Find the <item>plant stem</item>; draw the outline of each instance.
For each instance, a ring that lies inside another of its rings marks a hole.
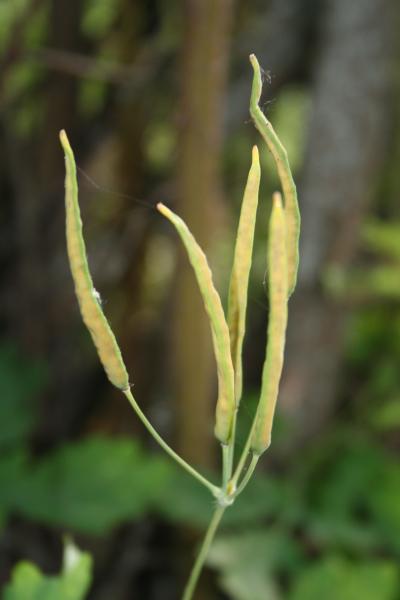
[[[199,552],[193,567],[188,581],[185,588],[182,600],[191,600],[199,577],[207,556],[209,550],[215,535],[217,528],[226,509],[225,506],[218,505],[211,520]]]
[[[190,465],[171,448],[158,433],[147,418],[137,403],[130,390],[130,389],[123,391],[139,418],[148,431],[159,445],[184,469],[206,487],[210,490],[214,497],[218,497],[220,491],[218,487],[214,485],[209,481]]]
[[[235,496],[236,497],[242,492],[247,485],[251,478],[257,465],[259,459],[258,455],[253,454],[251,461],[246,473],[245,474],[236,491]]]
[[[227,489],[227,486],[232,473],[232,444],[222,444],[222,489],[225,490]]]
[[[248,452],[249,454],[251,444],[252,436],[256,423],[256,416],[255,414],[253,421],[249,434],[244,447],[242,453],[235,471],[230,483],[231,483],[232,487],[236,486],[238,480],[243,470],[247,458]]]

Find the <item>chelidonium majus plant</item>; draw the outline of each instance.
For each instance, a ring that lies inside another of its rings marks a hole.
[[[251,265],[260,178],[259,154],[257,147],[253,147],[251,164],[243,199],[235,247],[229,290],[227,316],[224,311],[219,294],[215,287],[207,258],[183,220],[160,202],[156,208],[175,228],[185,248],[199,287],[210,324],[218,377],[218,391],[214,432],[222,447],[222,475],[220,485],[212,483],[174,451],[158,433],[142,411],[131,391],[128,373],[115,337],[104,314],[89,271],[78,200],[78,187],[74,156],[65,131],[60,132],[60,139],[65,154],[66,170],[65,196],[67,245],[69,261],[82,318],[90,333],[107,376],[111,383],[122,391],[149,432],[165,451],[182,467],[208,489],[216,500],[216,508],[181,599],[190,600],[217,528],[225,510],[234,503],[254,473],[259,457],[270,446],[272,426],[283,364],[288,311],[288,300],[295,287],[298,267],[298,248],[300,221],[296,190],[285,149],[259,105],[262,88],[261,70],[256,57],[251,54],[250,61],[254,71],[250,104],[251,117],[274,159],[282,190],[273,194],[268,233],[267,256],[269,311],[266,354],[263,370],[259,403],[241,456],[236,461],[234,454],[236,423],[242,392],[242,350],[245,333],[248,282]]]

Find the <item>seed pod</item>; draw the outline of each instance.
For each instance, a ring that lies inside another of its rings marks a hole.
[[[296,285],[299,260],[299,256],[300,216],[298,204],[296,187],[292,176],[288,159],[287,153],[271,124],[267,119],[259,106],[259,102],[262,91],[262,83],[260,67],[258,62],[256,56],[251,54],[250,59],[254,72],[250,104],[250,113],[256,127],[264,139],[274,159],[280,179],[284,197],[287,235],[288,285],[288,295],[291,295]]]
[[[260,399],[256,415],[254,428],[251,441],[251,448],[254,454],[259,455],[267,449],[270,444],[273,420],[283,365],[285,338],[287,322],[287,274],[286,229],[285,216],[280,193],[275,193],[273,197],[273,204],[270,218],[268,248],[269,317],[266,356],[263,369]]]
[[[63,129],[60,133],[60,139],[65,155],[66,170],[65,187],[66,227],[67,248],[70,266],[81,313],[83,320],[89,331],[96,347],[101,362],[111,383],[121,390],[129,390],[129,378],[117,342],[100,305],[99,296],[94,287],[88,265],[85,244],[82,232],[82,223],[78,199],[78,190],[75,159],[65,131]]]
[[[249,274],[251,266],[254,236],[260,180],[260,168],[258,150],[257,146],[253,146],[252,162],[248,177],[243,199],[235,247],[234,257],[229,289],[228,306],[228,321],[231,344],[231,352],[235,374],[235,396],[236,406],[238,406],[242,393],[242,353],[243,341],[245,333],[247,302]]]
[[[205,255],[191,233],[184,221],[160,202],[156,207],[175,227],[185,247],[196,277],[210,323],[218,376],[218,396],[216,412],[215,436],[224,444],[229,443],[235,409],[234,392],[234,375],[230,349],[229,331],[219,295],[213,284],[212,275]]]

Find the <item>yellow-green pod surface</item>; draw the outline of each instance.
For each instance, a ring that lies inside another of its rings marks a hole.
[[[286,328],[287,324],[287,300],[288,296],[287,281],[287,255],[285,239],[286,233],[285,214],[280,193],[275,193],[273,197],[273,204],[270,218],[268,248],[269,317],[266,356],[263,371],[260,399],[251,441],[251,449],[254,454],[259,455],[267,449],[270,444],[273,420],[283,365]]]
[[[288,295],[291,295],[296,285],[299,260],[300,214],[298,204],[296,187],[292,176],[288,159],[287,153],[271,124],[267,119],[259,106],[259,102],[262,91],[262,80],[260,67],[256,57],[252,54],[250,59],[254,72],[250,103],[250,113],[256,127],[264,139],[275,161],[282,187],[284,197],[287,234],[288,286]]]
[[[242,393],[242,353],[243,341],[245,333],[247,302],[249,275],[251,266],[255,226],[258,202],[260,179],[260,169],[258,149],[255,145],[252,152],[252,162],[248,177],[243,199],[235,247],[234,257],[229,289],[228,306],[228,322],[231,345],[231,351],[235,374],[235,395],[236,405],[239,404]]]
[[[196,277],[210,323],[218,376],[218,397],[216,409],[216,415],[215,436],[224,444],[229,443],[235,409],[234,390],[234,373],[230,350],[230,343],[229,332],[219,295],[214,286],[211,272],[205,255],[188,228],[184,221],[164,205],[159,203],[156,208],[173,224],[185,247]]]
[[[121,390],[129,390],[129,378],[115,337],[101,308],[98,294],[94,288],[88,265],[84,239],[82,232],[82,223],[78,199],[78,190],[75,159],[65,131],[60,131],[60,139],[65,155],[66,170],[65,189],[66,223],[66,232],[68,256],[82,318],[90,333],[98,353],[101,362],[111,383]]]

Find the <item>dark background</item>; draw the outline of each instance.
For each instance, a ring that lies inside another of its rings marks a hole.
[[[161,200],[182,216],[208,254],[222,297],[226,296],[235,230],[253,143],[259,144],[264,171],[249,297],[248,333],[244,351],[245,387],[237,447],[243,443],[256,401],[264,356],[268,300],[264,284],[266,227],[271,194],[278,186],[275,169],[247,114],[252,73],[247,56],[254,51],[265,71],[264,110],[286,146],[298,186],[302,218],[301,263],[298,289],[291,300],[286,360],[272,447],[263,459],[256,478],[225,521],[210,557],[210,567],[197,594],[199,599],[231,598],[235,600],[288,599],[395,600],[399,598],[400,510],[399,426],[400,420],[400,48],[399,44],[400,6],[396,0],[181,0],[12,0],[0,0],[0,449],[0,579],[4,585],[17,561],[28,558],[48,573],[59,572],[64,532],[95,557],[91,599],[174,599],[179,596],[198,538],[212,510],[211,499],[154,446],[124,398],[108,383],[80,318],[66,256],[64,232],[64,163],[57,132],[67,130],[79,167],[80,200],[92,274],[128,366],[135,396],[162,435],[189,461],[218,479],[219,455],[213,433],[216,381],[209,329],[191,271],[170,226],[152,207]]]

